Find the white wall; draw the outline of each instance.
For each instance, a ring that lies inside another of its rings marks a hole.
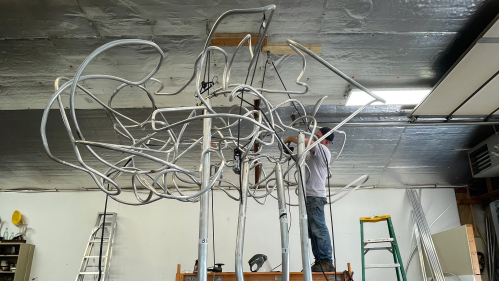
[[[176,264],[181,263],[182,269],[192,270],[197,254],[199,203],[184,203],[173,200],[163,200],[144,206],[134,207],[120,204],[114,201],[109,202],[108,211],[118,212],[118,228],[111,268],[111,280],[129,281],[142,280],[175,280]],[[10,221],[13,210],[20,210],[29,224],[28,242],[36,245],[31,277],[39,281],[61,281],[74,280],[92,227],[98,212],[103,211],[105,196],[102,192],[84,192],[80,193],[40,193],[36,194],[0,193],[0,216],[4,222],[1,234],[8,226],[10,233],[14,227]],[[411,207],[404,190],[393,189],[356,191],[341,200],[333,206],[337,263],[338,270],[345,271],[347,262],[351,263],[357,280],[361,278],[360,241],[359,217],[376,215],[391,214],[404,263],[408,255],[412,230]],[[280,240],[277,202],[270,198],[266,205],[259,205],[251,199],[248,205],[244,258],[245,271],[250,271],[247,262],[254,254],[262,253],[267,255],[272,266],[280,264]],[[224,271],[233,271],[237,221],[238,203],[217,190],[214,197],[215,205],[215,229],[217,262],[225,263]],[[424,189],[422,197],[422,204],[429,222],[433,221],[449,204],[454,204],[431,229],[433,233],[449,229],[460,225],[453,189]],[[293,207],[290,237],[291,271],[302,270],[299,244],[298,209]],[[366,238],[388,238],[386,224],[379,223],[366,226]],[[380,269],[367,271],[368,280],[395,280],[394,269]],[[367,256],[368,263],[391,263],[391,254],[371,253]],[[420,280],[418,263],[413,263],[409,271],[409,280]],[[211,247],[208,265],[213,263]],[[329,210],[325,218],[329,221]]]

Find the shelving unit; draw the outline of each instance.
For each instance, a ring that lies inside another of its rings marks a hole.
[[[20,241],[0,241],[0,261],[6,260],[9,264],[12,263],[16,264],[16,271],[4,271],[0,269],[0,280],[19,281],[28,281],[30,273],[31,267],[34,251],[35,246],[31,244],[23,243],[18,242]]]

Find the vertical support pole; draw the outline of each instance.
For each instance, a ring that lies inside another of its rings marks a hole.
[[[243,251],[244,245],[245,225],[247,202],[248,185],[249,175],[249,162],[244,160],[242,167],[241,175],[242,179],[241,194],[241,198],[239,207],[238,226],[237,233],[235,261],[235,269],[236,281],[244,281],[243,266]]]
[[[198,281],[207,281],[207,266],[208,244],[208,235],[209,213],[209,197],[211,191],[207,191],[200,196],[200,208],[198,252]],[[205,118],[203,122],[203,134],[202,149],[205,151],[211,148],[211,130],[212,122],[211,118]],[[203,160],[201,170],[201,189],[205,188],[209,185],[210,171],[210,160],[211,154],[207,154]],[[207,114],[207,110],[205,110],[203,114]],[[207,100],[208,104],[211,101]]]
[[[300,169],[298,185],[298,196],[299,212],[300,220],[299,218],[300,231],[301,249],[302,259],[303,275],[304,281],[312,281],[311,266],[309,245],[308,228],[308,219],[306,205],[305,200],[306,194],[303,193],[306,189],[306,184],[305,169],[304,165],[298,165],[302,163],[297,163],[297,167]],[[305,148],[305,138],[304,134],[300,132],[298,136],[297,142],[298,150],[298,159],[305,159],[304,157],[302,158]]]
[[[362,281],[365,281],[365,250],[364,235],[363,226],[363,222],[364,221],[360,220],[361,244],[361,254],[362,272]]]
[[[289,247],[288,224],[286,206],[285,196],[284,189],[282,168],[280,163],[276,163],[275,169],[278,201],[279,213],[280,227],[281,237],[282,259],[282,274],[281,281],[289,281],[290,272],[289,265]]]

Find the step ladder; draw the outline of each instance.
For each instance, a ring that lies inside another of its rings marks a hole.
[[[365,281],[365,269],[378,268],[395,268],[396,273],[398,281],[407,281],[405,270],[404,270],[402,261],[390,215],[385,215],[381,216],[369,217],[364,217],[360,218],[361,242],[362,270],[362,280]],[[386,221],[388,225],[389,234],[390,238],[374,239],[364,239],[364,223],[372,223],[381,222]],[[369,251],[373,251],[375,250],[387,250],[391,252],[393,256],[394,263],[390,264],[365,264],[365,256]],[[385,246],[388,242],[390,246]],[[370,247],[365,247],[369,245],[373,245]]]
[[[107,281],[109,277],[110,259],[111,261],[112,250],[117,224],[117,213],[108,213],[104,216],[104,213],[98,213],[95,225],[91,232],[88,244],[87,245],[76,281],[80,281],[99,280],[99,260],[101,240],[102,228],[104,227],[104,233],[102,244],[103,248],[102,252],[101,273],[101,277],[100,281]],[[105,224],[104,222],[104,218],[105,216]]]

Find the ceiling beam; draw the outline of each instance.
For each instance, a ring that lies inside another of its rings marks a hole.
[[[254,33],[216,33],[211,40],[210,45],[213,46],[238,46],[241,41],[249,34],[251,35],[251,44],[252,46],[256,46],[257,42],[259,41],[258,34]],[[267,44],[267,37],[266,35],[263,41],[262,46],[266,46]],[[242,45],[244,46],[248,46],[248,42],[247,41]]]
[[[273,43],[262,47],[262,52],[265,53],[270,52],[271,54],[280,55],[297,55],[297,54],[288,44],[284,43]],[[301,44],[305,47],[317,55],[320,55],[321,51],[322,48],[320,44]]]

